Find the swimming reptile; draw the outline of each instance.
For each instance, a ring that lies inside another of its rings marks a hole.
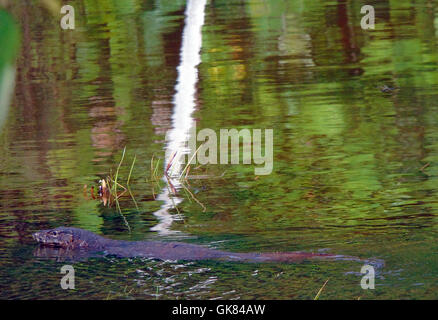
[[[70,257],[74,252],[84,254],[102,253],[105,255],[113,255],[119,257],[139,257],[163,260],[206,260],[210,259],[230,261],[255,262],[284,262],[288,263],[299,262],[311,259],[334,260],[348,260],[361,262],[379,266],[383,263],[378,260],[366,260],[351,256],[337,255],[322,253],[298,252],[279,252],[257,253],[240,253],[217,250],[194,244],[179,242],[135,241],[113,240],[99,236],[89,231],[77,228],[69,227],[60,227],[55,229],[39,231],[32,235],[35,240],[44,248],[56,248],[64,253],[69,252]]]

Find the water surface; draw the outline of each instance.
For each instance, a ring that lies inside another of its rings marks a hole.
[[[210,177],[190,179],[190,194],[180,189],[178,206],[168,211],[174,216],[167,235],[153,230],[161,221],[155,214],[164,203],[154,198],[163,190],[150,182],[151,159],[161,159],[160,172],[164,170],[166,132],[172,128],[173,103],[184,27],[186,1],[102,1],[77,0],[69,2],[76,8],[76,30],[63,31],[58,21],[42,8],[14,3],[9,10],[21,26],[22,47],[17,60],[15,92],[0,137],[0,297],[6,299],[127,299],[312,299],[328,278],[321,299],[436,299],[438,282],[437,234],[438,186],[438,94],[437,6],[431,1],[371,1],[376,10],[376,29],[363,31],[360,27],[362,1],[313,1],[209,0],[206,5],[194,113],[197,128],[274,129],[274,169],[271,175],[255,177],[253,165],[216,165],[194,166],[189,174]],[[33,256],[36,247],[30,236],[33,231],[60,226],[76,226],[115,239],[135,240],[154,239],[192,242],[230,251],[323,251],[385,260],[385,266],[376,279],[376,290],[361,290],[360,264],[345,261],[292,264],[253,264],[214,262],[167,262],[136,259],[95,258],[75,263],[77,290],[65,291],[60,288],[60,269],[65,262]],[[120,199],[121,214],[115,206],[106,206],[83,190],[115,170],[126,145],[125,161],[120,173],[125,182],[132,159],[137,156],[130,184],[136,203],[127,195]],[[377,87],[383,85],[399,88],[391,94],[382,93]]]

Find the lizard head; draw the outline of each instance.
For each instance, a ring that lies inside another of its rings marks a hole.
[[[86,247],[87,243],[81,235],[81,232],[87,232],[84,230],[74,228],[60,227],[55,229],[43,230],[35,233],[31,236],[39,243],[45,246],[67,248],[73,249],[75,248]]]

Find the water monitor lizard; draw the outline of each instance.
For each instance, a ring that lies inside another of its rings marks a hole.
[[[40,231],[33,234],[33,238],[42,245],[42,247],[56,248],[67,251],[71,254],[73,251],[82,252],[95,253],[100,252],[106,255],[113,255],[119,257],[140,257],[164,260],[203,260],[212,259],[230,261],[255,262],[283,262],[288,263],[299,262],[311,259],[334,260],[348,260],[375,265],[378,267],[384,264],[382,261],[375,259],[361,259],[357,257],[324,253],[298,252],[278,252],[256,253],[242,253],[222,251],[213,249],[199,245],[180,242],[134,241],[114,240],[102,237],[91,232],[82,229],[70,227],[61,227],[54,229]]]

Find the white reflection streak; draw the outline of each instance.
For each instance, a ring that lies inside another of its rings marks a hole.
[[[189,0],[187,6],[185,13],[185,26],[182,35],[181,60],[178,69],[178,74],[177,83],[175,87],[174,105],[174,109],[172,117],[172,129],[167,132],[166,137],[167,144],[166,147],[164,169],[168,167],[170,161],[172,164],[168,171],[169,178],[163,177],[166,186],[157,197],[157,200],[164,202],[160,209],[153,214],[159,219],[159,223],[150,229],[158,232],[163,235],[178,232],[169,229],[173,221],[181,218],[181,216],[169,214],[169,210],[174,208],[183,200],[172,193],[173,188],[177,191],[181,185],[179,177],[183,169],[183,163],[186,156],[190,151],[186,144],[189,139],[189,131],[194,125],[194,120],[191,116],[196,107],[195,98],[198,75],[197,65],[201,62],[200,52],[202,44],[202,26],[204,23],[204,15],[206,0]]]

